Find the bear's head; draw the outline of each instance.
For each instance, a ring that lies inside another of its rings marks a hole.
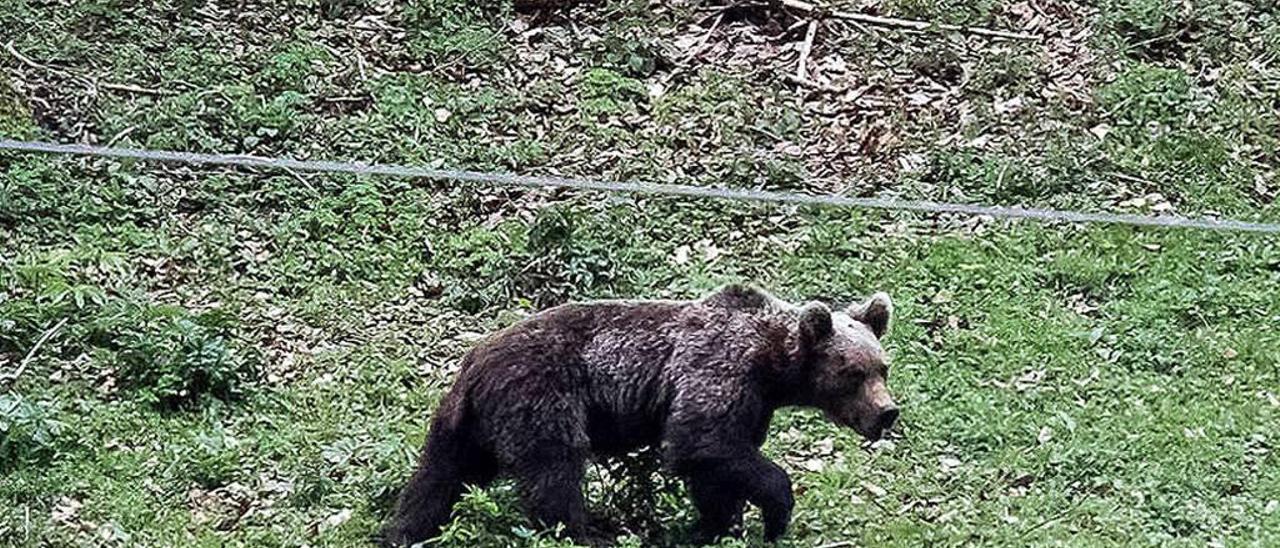
[[[803,362],[802,403],[822,409],[836,423],[851,427],[869,440],[878,440],[893,426],[899,415],[899,411],[887,389],[888,358],[879,341],[888,331],[892,314],[892,302],[887,294],[877,293],[861,304],[855,304],[842,311],[833,312],[825,305],[813,301],[799,309],[796,343],[797,358]]]

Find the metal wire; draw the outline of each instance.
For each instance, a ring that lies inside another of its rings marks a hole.
[[[1095,213],[1035,208],[989,206],[890,198],[866,198],[742,189],[735,189],[643,182],[613,182],[584,179],[430,168],[392,164],[301,160],[243,155],[215,154],[0,139],[0,150],[121,158],[160,162],[238,167],[420,178],[441,181],[462,181],[509,187],[566,188],[581,190],[680,196],[786,204],[880,209],[990,216],[996,218],[1019,218],[1076,223],[1099,223],[1141,226],[1280,234],[1280,224],[1223,219]]]

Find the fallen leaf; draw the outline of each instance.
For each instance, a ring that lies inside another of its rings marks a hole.
[[[351,509],[343,509],[326,518],[320,529],[325,530],[340,526],[351,518],[353,513]]]
[[[872,483],[868,481],[864,481],[860,483],[864,489],[869,493],[875,497],[882,497],[887,495],[887,491],[877,485]]]
[[[682,265],[688,263],[689,259],[690,249],[687,245],[682,245],[676,249],[671,261],[678,265]]]

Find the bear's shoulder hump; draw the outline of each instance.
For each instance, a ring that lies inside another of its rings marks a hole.
[[[701,299],[700,303],[706,306],[731,310],[754,311],[774,310],[781,308],[784,303],[769,293],[755,286],[734,283],[723,286]]]

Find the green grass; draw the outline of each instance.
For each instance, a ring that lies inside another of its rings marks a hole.
[[[870,545],[1268,545],[1280,543],[1280,362],[1280,247],[1271,236],[985,221],[906,214],[516,190],[348,176],[236,172],[6,153],[0,157],[0,545],[361,545],[385,518],[422,442],[430,412],[475,339],[542,307],[574,299],[691,297],[727,281],[752,280],[796,301],[820,295],[841,302],[884,289],[898,302],[899,320],[886,343],[895,359],[891,386],[903,407],[903,437],[872,449],[811,411],[778,415],[764,451],[793,473],[799,500],[787,547],[846,541]],[[878,111],[796,91],[781,80],[794,61],[684,63],[671,38],[702,15],[686,3],[662,11],[624,0],[569,12],[576,27],[553,19],[535,35],[517,34],[509,6],[439,0],[391,5],[357,0],[290,3],[238,12],[187,2],[81,2],[66,6],[18,0],[0,11],[0,39],[55,73],[0,55],[0,134],[185,149],[774,188],[1141,213],[1163,210],[1277,221],[1276,13],[1270,4],[1121,2],[1063,6],[1086,36],[1077,81],[1058,74],[1050,46],[963,40],[948,34],[825,34],[814,55],[839,57],[892,108]],[[678,543],[695,516],[676,481],[651,474],[642,457],[627,471],[594,464],[587,489],[595,512],[613,524],[623,546]],[[560,546],[553,533],[530,529],[508,484],[468,494],[442,544],[461,546]],[[1017,25],[1011,2],[885,2],[886,14],[1001,27]],[[909,107],[928,80],[953,90],[948,106]],[[140,95],[91,84],[132,84],[160,91]],[[750,540],[723,546],[759,545],[759,524],[752,514]],[[862,130],[874,127],[886,138],[864,147]]]

